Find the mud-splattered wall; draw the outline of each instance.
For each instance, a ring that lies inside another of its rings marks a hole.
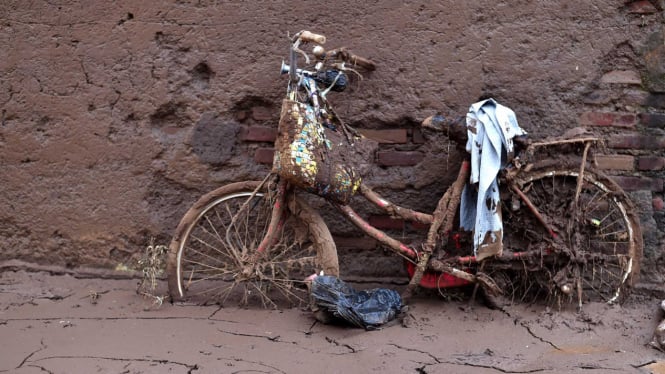
[[[665,164],[665,55],[662,0],[624,2],[559,0],[463,1],[376,1],[354,2],[256,1],[249,2],[164,0],[103,2],[53,1],[6,1],[0,3],[0,104],[2,108],[0,130],[0,258],[73,266],[111,266],[129,262],[153,238],[165,244],[184,211],[204,192],[230,181],[262,178],[267,171],[284,83],[278,72],[287,46],[286,33],[307,29],[327,35],[330,46],[344,45],[378,62],[378,69],[350,91],[333,97],[340,114],[352,124],[384,139],[376,156],[376,168],[368,181],[395,201],[424,209],[433,206],[455,166],[456,157],[448,158],[449,143],[441,139],[424,139],[417,124],[436,110],[461,114],[481,95],[490,95],[514,109],[522,126],[535,137],[556,134],[581,124],[607,136],[610,154],[598,160],[639,202],[645,229],[648,281],[659,282],[657,267],[663,268],[663,183]],[[371,257],[372,240],[352,238],[358,234],[347,225],[335,223],[333,232],[346,256]],[[380,214],[371,218],[378,225],[395,225]],[[337,222],[333,212],[325,218]]]

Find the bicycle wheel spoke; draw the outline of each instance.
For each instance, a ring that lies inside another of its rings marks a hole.
[[[270,223],[273,205],[270,197],[252,189],[242,189],[215,196],[209,193],[210,201],[198,204],[188,216],[197,218],[188,224],[188,228],[180,230],[186,234],[179,239],[177,256],[168,258],[177,260],[176,282],[172,282],[173,276],[169,274],[169,290],[197,302],[237,302],[243,304],[259,304],[265,307],[275,308],[282,302],[288,301],[289,305],[307,303],[306,289],[294,286],[316,271],[318,264],[317,248],[309,231],[297,231],[304,225],[297,216],[288,217],[288,209],[275,239],[263,254],[257,254],[255,250],[264,237]]]
[[[208,248],[212,249],[214,252],[230,259],[233,259],[222,251],[221,251],[216,247],[213,246],[201,239],[193,235],[192,234],[192,239]],[[205,253],[197,249],[192,246],[187,246],[186,250],[205,257],[212,261],[217,262],[221,261],[220,259],[212,256],[211,254]]]
[[[623,222],[621,218],[617,218],[613,220],[604,224],[602,228],[598,226],[598,230],[601,232],[605,231],[617,226],[623,229],[625,228],[623,224]],[[603,223],[602,220],[601,223]]]
[[[225,247],[227,253],[222,253],[231,259],[234,259],[237,263],[241,263],[242,259],[242,254],[239,254],[235,247],[223,239],[221,235],[217,229],[215,223],[214,225],[210,217],[206,215],[205,218],[213,232],[213,237],[218,240],[216,241]],[[222,229],[227,226],[226,221],[219,214],[219,210],[214,208],[214,213],[220,223],[219,225]],[[209,232],[203,227],[201,228],[206,231],[204,232]]]
[[[605,177],[588,168],[584,174],[584,180],[578,193],[578,170],[562,170],[554,168],[545,168],[524,173],[522,177],[522,190],[552,228],[562,235],[548,247],[554,252],[544,252],[540,264],[532,264],[530,269],[523,272],[513,271],[512,276],[520,281],[515,284],[516,290],[525,294],[535,295],[545,292],[550,300],[560,305],[579,302],[576,290],[578,280],[583,286],[584,300],[613,302],[627,294],[626,288],[631,284],[629,280],[635,269],[631,264],[639,259],[642,243],[636,233],[640,231],[634,211],[628,211],[630,205],[619,188]],[[519,222],[518,229],[505,228],[504,242],[511,248],[533,248],[533,243],[543,244],[542,230],[535,230],[539,225],[528,209],[521,207],[515,211],[505,210],[511,220],[507,223]],[[572,203],[577,198],[577,207]]]
[[[188,282],[189,285],[213,280],[218,280],[222,278],[222,277],[226,275],[233,274],[232,272],[228,272],[224,273],[217,273],[213,275],[205,277],[197,278]]]
[[[212,236],[216,239],[221,243],[222,242],[222,238],[219,234],[216,228],[216,225],[212,223],[211,219],[208,215],[204,216],[206,222],[212,231]],[[206,232],[210,232],[205,229],[206,228],[202,226],[202,230],[203,228]]]
[[[279,282],[275,282],[277,289],[286,299],[290,300],[294,299],[300,303],[302,303],[306,302],[305,298],[302,296],[300,296],[291,290],[292,288],[292,283],[294,282],[288,281],[290,282],[285,282],[281,284]]]
[[[593,213],[594,211],[600,207],[600,205],[596,205],[592,204],[596,199],[601,192],[600,189],[593,194],[589,200],[584,203],[585,207],[584,212],[587,214]],[[609,196],[607,195],[609,194],[605,193],[599,198],[601,199],[605,199]],[[588,207],[594,207],[594,209],[589,211],[585,209]]]
[[[596,237],[603,238],[611,236],[616,236],[619,234],[627,234],[627,231],[625,230],[620,230],[622,231],[617,231],[601,234],[597,234]],[[617,243],[619,242],[613,241],[605,241],[605,243]]]
[[[183,260],[183,264],[184,263],[192,265],[197,265],[205,268],[212,271],[217,270],[219,270],[218,271],[222,269],[221,267],[211,265],[204,262],[193,260],[189,258]]]
[[[598,221],[598,225],[602,224],[616,212],[610,211],[601,218],[599,219],[595,219]]]
[[[278,262],[282,261],[282,258],[287,257],[292,257],[301,258],[302,255],[307,254],[308,251],[306,249],[302,249],[298,252],[294,253],[289,252],[290,248],[284,248],[284,250],[279,253],[275,255],[275,254],[271,252],[271,262]],[[294,259],[290,258],[287,258],[286,261],[291,261]]]
[[[252,282],[251,285],[256,289],[260,296],[263,303],[264,309],[266,306],[266,301],[270,302],[271,306],[276,308],[277,306],[267,294],[263,291],[261,287],[257,286],[257,284]]]
[[[246,255],[247,251],[241,243],[245,242],[245,240],[241,240],[236,243],[232,243],[230,236],[232,230],[235,231],[236,239],[241,237],[238,233],[238,221],[244,224],[245,228],[247,223],[245,222],[247,215],[240,219],[238,215],[245,212],[239,212],[235,213],[231,211],[229,205],[225,205],[225,209],[228,215],[230,222],[227,227],[225,237],[225,241],[236,258],[240,263],[243,256]],[[242,205],[239,207],[242,208]],[[239,246],[240,250],[238,251]]]
[[[213,295],[206,300],[207,301],[212,298],[215,298],[221,296],[228,296],[237,284],[235,283],[230,283],[232,284],[213,287],[209,287],[203,290],[196,292],[189,293],[190,296],[194,297],[203,295],[208,294]],[[222,298],[223,301],[226,298]]]

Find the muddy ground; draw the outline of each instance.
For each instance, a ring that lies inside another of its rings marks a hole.
[[[550,310],[540,306],[514,306],[502,312],[463,300],[446,300],[434,295],[420,296],[413,301],[404,324],[396,323],[377,331],[319,324],[305,311],[294,309],[280,311],[164,304],[160,306],[136,294],[137,279],[77,278],[71,275],[6,270],[0,274],[0,333],[3,348],[0,352],[0,372],[21,373],[301,373],[306,372],[329,373],[516,373],[605,372],[665,373],[665,354],[648,346],[654,328],[662,316],[655,299],[637,296],[621,307],[598,304],[587,305],[583,313]]]

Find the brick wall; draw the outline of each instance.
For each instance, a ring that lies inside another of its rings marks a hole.
[[[664,28],[646,36],[646,40],[632,41],[628,57],[623,49],[626,42],[619,43],[610,58],[625,58],[628,62],[621,64],[600,63],[598,75],[585,89],[576,123],[570,125],[584,127],[605,138],[606,150],[595,155],[596,166],[608,175],[629,193],[639,208],[645,242],[645,262],[661,264],[655,267],[646,266],[643,272],[646,280],[657,283],[665,280],[660,274],[664,262],[665,210],[664,204],[665,156],[665,47],[663,41]],[[405,170],[412,170],[437,161],[427,158],[431,152],[416,122],[407,122],[372,124],[370,129],[359,128],[360,133],[380,143],[374,159],[377,169],[387,171],[378,181],[379,185],[396,186],[385,190],[388,196],[398,196],[400,191],[410,187],[398,183]],[[265,108],[254,107],[239,116],[245,124],[240,133],[238,140],[252,144],[254,162],[271,166],[274,151],[272,144],[277,133],[273,125],[257,125],[256,123],[275,121],[275,116],[269,117]],[[650,23],[663,19],[662,3],[646,1],[626,2],[619,10],[631,22]],[[351,231],[337,232],[331,224],[342,259],[347,251],[374,251],[377,245],[372,239],[352,236],[362,234]],[[374,226],[383,230],[419,229],[381,213],[369,212],[367,218]],[[640,42],[644,42],[644,47],[636,47]]]
[[[412,170],[426,159],[428,151],[424,146],[425,140],[415,124],[409,123],[400,128],[357,129],[362,135],[377,142],[378,147],[374,155],[373,163],[377,169],[382,169],[386,175],[376,178],[368,184],[379,189],[386,185],[398,186],[387,191],[389,196],[404,189],[404,185],[399,185],[400,174],[395,172],[397,168],[403,171]],[[329,205],[320,205],[320,211],[328,222],[339,252],[342,270],[358,275],[356,269],[359,258],[366,258],[372,265],[363,269],[364,276],[388,276],[403,275],[404,269],[399,258],[392,256],[383,256],[376,241],[363,235],[360,231],[341,222],[341,217],[332,212]],[[248,152],[252,153],[254,162],[268,166],[272,165],[274,152],[273,143],[277,134],[276,127],[262,124],[262,119],[252,114],[241,115],[243,125],[238,135],[238,141],[245,143]],[[354,204],[354,209],[358,209],[373,226],[383,230],[402,230],[407,225],[404,221],[390,218],[383,212],[374,210],[370,207]],[[423,225],[416,225],[412,228],[425,232]],[[252,108],[249,113],[263,110]],[[355,202],[362,204],[361,199],[357,198]]]
[[[623,45],[630,45],[627,51],[615,54],[613,58],[626,60],[621,69],[605,69],[601,71],[597,80],[587,87],[583,110],[579,115],[578,124],[604,136],[608,152],[596,157],[599,168],[611,175],[620,186],[630,193],[639,206],[645,241],[645,263],[660,263],[662,268],[665,247],[662,242],[665,229],[665,214],[663,199],[665,172],[665,60],[664,27],[652,33],[636,36],[635,40],[626,41]],[[663,2],[645,1],[627,2],[621,10],[628,20],[645,24],[663,21]],[[647,267],[644,276],[658,282],[663,282],[661,272]]]
[[[91,2],[82,8],[78,2],[66,0],[57,2],[0,2],[0,45],[8,58],[0,58],[0,139],[3,186],[0,193],[0,260],[14,259],[70,266],[114,266],[132,263],[153,236],[159,244],[168,242],[180,218],[197,198],[216,187],[239,180],[262,179],[270,168],[272,145],[285,85],[278,72],[286,51],[286,34],[306,27],[328,36],[328,48],[344,46],[379,63],[376,70],[341,94],[330,94],[339,114],[353,126],[380,141],[368,183],[394,202],[425,211],[431,208],[455,175],[460,156],[446,139],[425,139],[418,129],[419,121],[439,110],[461,114],[479,97],[489,95],[515,110],[521,125],[537,138],[557,134],[581,124],[605,136],[609,150],[597,162],[631,193],[640,206],[647,243],[645,269],[655,276],[663,270],[663,142],[665,119],[663,28],[663,1],[596,1],[538,0],[519,2],[519,6],[488,0],[471,1],[329,2],[296,9],[284,2],[141,1]],[[365,259],[362,263],[378,271],[373,241],[365,239],[317,198],[311,202],[323,212],[343,253]],[[390,220],[370,208],[360,208],[362,216],[399,232],[419,229]]]

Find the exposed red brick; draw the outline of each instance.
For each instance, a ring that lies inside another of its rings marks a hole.
[[[652,178],[632,176],[612,176],[611,178],[618,184],[626,191],[631,191],[648,190],[654,192],[661,192],[663,189],[663,180],[658,178]]]
[[[628,12],[636,14],[650,14],[655,13],[659,10],[648,0],[642,0],[640,1],[636,1],[628,5]]]
[[[646,113],[642,113],[639,115],[640,119],[640,123],[646,127],[655,128],[665,128],[665,114]]]
[[[600,169],[609,170],[634,170],[634,165],[635,157],[628,155],[599,155],[595,157]]]
[[[630,70],[616,70],[604,74],[601,78],[601,83],[618,84],[635,84],[639,85],[642,83],[639,75],[636,71]]]
[[[579,124],[583,126],[603,126],[624,127],[628,128],[633,127],[637,124],[637,115],[632,113],[614,112],[586,112],[581,114],[579,120]]]
[[[377,248],[377,241],[369,237],[352,237],[338,236],[334,236],[333,239],[335,243],[338,250],[343,249],[369,250]]]
[[[394,219],[389,216],[385,215],[373,215],[369,217],[368,222],[374,227],[382,230],[393,229],[403,229],[405,226],[405,221],[401,219]]]
[[[615,116],[614,113],[584,112],[580,117],[579,121],[581,125],[609,126],[613,124]]]
[[[662,198],[658,197],[657,197],[653,199],[653,210],[656,211],[661,211],[665,210],[665,204]]]
[[[273,110],[267,107],[259,106],[251,108],[251,116],[254,120],[259,121],[267,121],[273,118],[274,112],[273,114]]]
[[[259,148],[255,150],[254,158],[255,162],[263,164],[272,164],[274,155],[274,148]]]
[[[421,152],[413,151],[380,151],[377,153],[378,161],[378,165],[389,166],[412,166],[417,164],[423,160],[424,156]]]
[[[239,136],[241,140],[246,141],[272,142],[274,142],[277,135],[277,129],[271,127],[259,126],[242,127]]]
[[[365,129],[359,129],[358,131],[363,135],[368,138],[376,141],[383,144],[400,144],[407,143],[407,129],[385,129],[381,130]]]
[[[636,125],[637,121],[637,115],[632,113],[617,113],[614,126],[621,127],[633,127]]]
[[[665,157],[647,156],[641,156],[638,160],[638,169],[642,171],[655,171],[665,169]]]
[[[633,135],[613,135],[608,142],[609,146],[616,149],[630,149],[655,150],[665,148],[665,136],[655,136]]]

